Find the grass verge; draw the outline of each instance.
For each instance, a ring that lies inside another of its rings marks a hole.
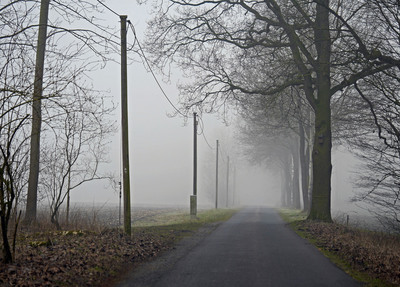
[[[400,286],[400,239],[398,235],[394,235],[368,231],[352,228],[334,223],[327,223],[307,221],[305,214],[297,210],[293,210],[281,209],[280,215],[298,235],[306,239],[315,246],[336,265],[358,281],[362,282],[367,286],[373,287],[378,286]]]
[[[198,213],[196,218],[194,220],[187,212],[179,211],[175,211],[157,214],[154,215],[144,220],[133,223],[133,227],[142,227],[157,226],[179,224],[183,224],[183,223],[196,226],[202,224],[228,220],[237,210],[233,209],[212,209],[208,210],[200,210]]]
[[[178,241],[184,237],[192,234],[205,224],[214,224],[228,220],[238,210],[232,209],[215,209],[211,210],[205,210],[199,211],[196,218],[192,218],[189,214],[180,212],[173,212],[154,216],[145,221],[137,223],[133,225],[133,232],[135,237],[135,233],[147,233],[163,237],[164,239],[168,238],[174,242]]]

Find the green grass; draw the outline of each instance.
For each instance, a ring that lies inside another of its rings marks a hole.
[[[308,233],[301,227],[301,223],[307,219],[307,215],[300,210],[290,209],[280,209],[279,213],[283,220],[287,222],[292,229],[301,237],[308,240],[312,244],[326,257],[333,263],[352,277],[352,278],[365,284],[364,286],[373,287],[387,287],[392,286],[377,278],[373,278],[368,274],[354,269],[351,264],[340,257],[340,255],[328,250],[322,246],[319,242],[319,238],[313,237]]]
[[[294,209],[281,209],[280,208],[279,213],[283,220],[287,222],[288,223],[290,223],[298,221],[306,220],[307,216],[308,215],[300,210]]]
[[[138,232],[151,234],[155,234],[164,238],[167,240],[173,236],[175,242],[183,238],[192,234],[206,224],[210,224],[218,222],[222,222],[228,220],[233,214],[237,212],[237,209],[213,209],[209,210],[205,210],[199,211],[196,218],[192,218],[188,212],[177,212],[165,213],[154,216],[145,221],[137,223],[133,225],[133,233]]]
[[[177,211],[157,214],[149,217],[148,219],[139,221],[133,224],[133,227],[145,227],[158,226],[180,224],[202,224],[228,220],[237,210],[235,209],[211,209],[209,210],[202,210],[197,213],[197,218],[193,219],[188,212],[181,211]]]

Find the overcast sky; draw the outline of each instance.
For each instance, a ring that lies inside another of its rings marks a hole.
[[[131,195],[133,205],[142,204],[164,204],[189,205],[189,198],[192,193],[193,167],[193,123],[190,118],[186,126],[181,117],[168,117],[174,110],[164,97],[152,76],[144,67],[137,56],[131,55],[137,60],[128,66],[128,91],[130,143]],[[230,148],[238,145],[234,141],[234,125],[227,127],[214,115],[203,115],[204,133],[213,150],[209,147],[202,136],[198,137],[199,154],[199,180],[198,199],[200,204],[213,204],[215,195],[215,140],[220,139],[222,151],[220,182],[225,181],[226,157]],[[236,183],[231,183],[236,192],[236,203],[268,205],[277,206],[280,199],[279,191],[280,187],[279,179],[276,173],[267,172],[265,168],[251,166],[236,159]],[[351,183],[355,176],[349,172],[354,168],[355,160],[347,153],[333,153],[332,200],[333,208],[344,207],[346,211],[353,208],[348,202],[354,192]],[[138,5],[136,1],[114,0],[105,3],[118,14],[126,15],[135,27],[139,39],[143,44],[146,22],[150,16],[150,5]],[[118,194],[105,181],[85,185],[71,194],[72,202],[107,203],[118,203]],[[104,69],[93,74],[93,81],[96,88],[109,92],[115,103],[120,104],[120,65],[110,62]],[[110,147],[110,163],[103,166],[104,170],[119,176],[120,170],[120,131],[113,138]],[[176,85],[181,76],[177,70],[173,75],[170,83],[160,83],[174,105],[178,103],[178,92]],[[111,24],[119,28],[119,17],[106,10],[103,18]],[[120,123],[120,105],[114,118]],[[128,32],[128,42],[132,42],[133,34]],[[225,196],[222,189],[220,196]],[[231,180],[234,175],[231,170]],[[161,76],[157,75],[161,81]]]
[[[189,119],[186,126],[182,117],[168,117],[175,111],[165,98],[150,73],[146,71],[141,62],[135,61],[128,66],[128,88],[130,144],[130,160],[132,195],[132,204],[188,204],[189,197],[192,192],[193,152],[193,120]],[[144,33],[150,9],[150,5],[139,5],[134,1],[113,0],[106,3],[115,12],[122,15],[126,15],[135,27],[139,40],[144,43]],[[74,202],[118,202],[118,195],[107,184],[99,182],[95,184],[89,184],[74,192],[71,197]],[[103,70],[96,72],[93,76],[94,85],[98,89],[109,91],[115,102],[120,104],[120,68],[118,64],[110,63]],[[232,127],[227,127],[213,115],[204,115],[203,119],[205,136],[214,149],[218,133],[223,134],[229,142],[232,134]],[[110,155],[111,162],[104,167],[108,171],[119,175],[120,169],[120,132],[114,136],[111,146]],[[206,152],[215,153],[206,143],[202,135],[198,137],[199,152],[199,188],[202,184],[202,177],[211,178],[215,172],[215,164],[209,171],[210,175],[202,176],[201,161]],[[174,104],[178,104],[178,92],[176,85],[181,74],[177,70],[173,75],[170,83],[161,82],[163,88],[170,99]],[[119,18],[105,9],[104,19],[119,29]],[[200,203],[212,202],[211,196],[202,195],[199,189],[199,199]],[[133,33],[128,31],[128,43],[133,41]],[[116,113],[116,119],[120,121],[120,105]],[[138,56],[131,55],[138,61]],[[222,146],[229,143],[220,142]],[[214,157],[208,158],[214,162]],[[161,76],[157,75],[160,81]],[[215,181],[215,177],[210,180]]]

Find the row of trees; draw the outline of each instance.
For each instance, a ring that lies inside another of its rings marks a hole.
[[[385,209],[389,207],[397,219],[399,187],[397,163],[399,158],[398,133],[398,85],[400,61],[399,48],[400,40],[399,2],[394,0],[359,0],[355,1],[329,0],[306,1],[302,0],[249,0],[231,1],[227,0],[195,1],[172,0],[161,3],[149,25],[147,47],[155,64],[163,71],[170,68],[171,63],[181,68],[187,76],[196,79],[189,84],[181,87],[181,102],[184,110],[197,109],[201,112],[213,112],[222,107],[232,107],[240,112],[248,123],[245,128],[255,132],[250,136],[256,145],[265,143],[256,137],[263,128],[269,139],[280,144],[281,149],[297,150],[290,143],[298,142],[300,153],[302,185],[304,203],[310,202],[309,219],[331,221],[331,175],[332,171],[331,154],[333,139],[340,143],[355,145],[359,151],[371,164],[373,177],[366,176],[362,182],[367,191],[364,197]],[[307,192],[308,146],[312,146],[312,170],[311,191]],[[297,155],[288,160],[278,156],[280,163],[288,173],[287,161],[295,168]],[[298,196],[296,190],[290,197],[297,206]],[[285,151],[276,150],[272,153],[287,155]],[[312,141],[311,145],[306,143],[308,139]]]
[[[242,111],[241,117],[242,121],[239,130],[239,139],[246,151],[247,157],[251,162],[264,165],[265,163],[269,168],[281,170],[282,205],[286,207],[303,208],[308,211],[310,207],[310,193],[311,189],[310,170],[310,152],[312,140],[312,120],[309,108],[303,111],[299,102],[295,102],[296,98],[290,97],[279,97],[277,101],[271,102],[266,101],[265,97],[259,97],[248,110]]]
[[[2,231],[4,258],[5,263],[12,261],[12,254],[8,238],[9,221],[14,217],[19,222],[18,212],[26,205],[25,220],[27,224],[36,220],[37,205],[40,200],[47,199],[49,203],[51,221],[60,229],[59,214],[61,205],[66,201],[69,206],[69,192],[87,181],[111,177],[99,172],[99,167],[106,159],[106,145],[111,134],[115,132],[115,126],[110,117],[115,108],[110,99],[101,92],[91,87],[89,73],[102,67],[118,49],[119,41],[111,27],[102,25],[98,17],[103,11],[100,1],[10,0],[0,5],[0,88],[0,214]]]

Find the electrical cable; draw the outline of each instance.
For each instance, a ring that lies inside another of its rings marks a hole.
[[[182,113],[172,102],[167,95],[156,76],[151,66],[149,61],[145,55],[144,51],[142,48],[133,25],[129,20],[128,22],[129,26],[130,26],[135,38],[135,43],[137,43],[141,54],[139,54],[146,64],[150,71],[153,77],[162,93],[169,103],[175,110],[175,111],[181,115],[185,118],[190,118],[189,116]],[[202,135],[205,141],[209,148],[213,150],[214,149],[209,143],[205,135],[204,130],[204,123],[201,117],[199,117],[199,126],[201,127],[201,131],[199,135]]]
[[[203,133],[204,129],[204,124],[201,117],[199,116],[197,117],[198,119],[197,123],[199,128],[197,134],[197,135],[201,135]]]
[[[154,73],[148,60],[144,53],[144,52],[141,46],[138,38],[136,34],[135,29],[132,23],[128,20],[128,23],[131,28],[135,38],[135,42],[134,43],[130,49],[132,49],[136,41],[138,44],[138,46],[141,52],[141,55],[139,54],[144,60],[148,67],[153,77],[156,82],[162,93],[169,103],[175,110],[175,111],[181,115],[185,118],[189,118],[189,117],[181,112],[172,102],[166,94],[166,93],[161,86],[161,85]],[[97,0],[98,3],[117,16],[120,17],[120,15],[112,9],[105,4],[99,0]]]
[[[204,130],[204,123],[201,117],[199,117],[199,126],[201,130],[200,134],[198,135],[202,135],[206,143],[211,150],[215,150],[214,149],[209,143],[205,135]]]
[[[225,163],[226,162],[224,157],[222,148],[221,143],[220,141],[219,144],[219,149],[220,159]]]
[[[147,58],[145,55],[138,38],[135,31],[133,24],[129,21],[128,22],[131,28],[140,51],[141,51],[141,55],[139,54],[146,64],[150,71],[153,77],[162,93],[169,103],[175,110],[175,111],[181,115],[185,118],[190,118],[189,116],[182,113],[172,102],[169,98],[166,93],[163,89],[159,81],[155,75]]]
[[[130,47],[127,47],[127,52],[133,51],[134,48],[136,44],[136,39],[135,37],[134,41]]]
[[[203,131],[202,135],[206,143],[211,150],[215,150],[214,149],[209,143],[206,137],[205,136],[204,132]]]
[[[96,1],[101,4],[103,6],[108,10],[117,16],[120,17],[120,14],[117,13],[109,7],[99,0]]]

